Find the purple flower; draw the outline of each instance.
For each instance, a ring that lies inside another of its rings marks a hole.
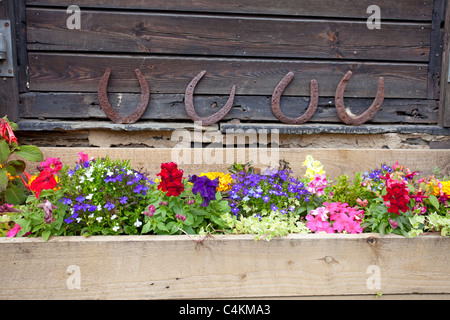
[[[47,199],[43,201],[43,203],[37,205],[37,207],[41,208],[45,211],[44,222],[45,223],[51,223],[54,221],[52,212],[53,212],[54,209],[57,209],[57,207],[50,202]]]
[[[219,179],[210,180],[207,176],[200,176],[194,175],[189,178],[189,182],[193,183],[192,190],[193,194],[200,194],[203,199],[203,203],[200,205],[205,207],[209,205],[210,201],[215,200],[216,189],[219,184]]]
[[[104,206],[104,208],[108,209],[106,210],[111,210],[115,208],[115,204],[111,203],[112,202],[107,202]]]
[[[83,202],[85,199],[85,197],[84,197],[80,195],[81,196],[78,196],[75,200],[78,202]]]
[[[119,198],[119,202],[122,204],[126,204],[128,199],[127,196],[122,196],[124,197]]]
[[[265,204],[266,203],[270,200],[270,197],[266,195],[262,197],[262,198]]]

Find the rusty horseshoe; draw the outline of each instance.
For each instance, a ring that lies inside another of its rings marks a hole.
[[[195,110],[193,99],[194,90],[197,84],[207,71],[205,70],[201,72],[194,78],[192,80],[187,87],[185,93],[185,107],[187,115],[194,121],[201,122],[202,126],[207,126],[215,123],[221,120],[232,108],[235,94],[236,87],[234,84],[231,90],[230,95],[226,103],[223,108],[212,115],[207,117],[202,117],[198,116]]]
[[[380,108],[384,100],[385,89],[383,77],[379,77],[378,82],[378,87],[376,96],[372,104],[365,112],[358,116],[353,115],[349,114],[344,104],[344,92],[347,84],[353,72],[348,71],[344,77],[340,82],[336,90],[335,99],[335,104],[337,113],[339,117],[345,124],[352,125],[360,125],[370,120]]]
[[[140,100],[136,108],[132,114],[127,117],[123,117],[116,112],[112,107],[109,102],[107,95],[107,91],[108,81],[111,73],[111,69],[107,68],[104,74],[100,80],[98,88],[98,97],[100,102],[100,106],[108,117],[110,119],[115,123],[120,124],[129,124],[134,123],[140,119],[140,118],[146,110],[149,101],[150,95],[150,90],[147,82],[142,74],[139,69],[136,69],[135,72],[139,81],[141,89],[141,95]]]
[[[319,97],[318,90],[318,84],[316,80],[310,80],[310,94],[311,98],[310,103],[306,112],[301,117],[295,118],[291,118],[287,117],[283,114],[281,110],[280,103],[281,96],[286,87],[287,87],[294,77],[294,72],[288,72],[278,84],[275,89],[272,95],[271,104],[272,110],[274,115],[282,122],[288,124],[302,124],[306,122],[311,119],[315,112],[318,106],[318,101]]]

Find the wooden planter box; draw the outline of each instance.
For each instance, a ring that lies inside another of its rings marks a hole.
[[[306,234],[255,242],[252,235],[216,235],[201,242],[196,242],[186,236],[96,236],[88,238],[78,237],[53,237],[46,244],[40,238],[0,239],[0,250],[2,257],[0,264],[1,299],[158,299],[299,297],[357,295],[375,299],[377,291],[385,295],[396,294],[406,295],[417,294],[450,294],[450,274],[449,263],[450,239],[435,235],[425,235],[410,239],[399,236],[389,236],[381,237],[377,234],[348,235],[338,234]]]
[[[377,234],[346,235],[342,234],[306,234],[255,242],[253,235],[214,235],[200,242],[187,236],[125,236],[53,237],[46,243],[40,238],[0,238],[0,299],[169,299],[226,298],[347,297],[375,298],[377,293],[382,293],[384,297],[417,297],[450,298],[450,239],[436,234],[425,234],[412,239],[391,235],[383,237]],[[437,165],[448,175],[450,150],[340,150],[280,149],[280,158],[290,161],[296,175],[302,172],[301,164],[308,153],[323,163],[326,171],[333,175],[377,168],[382,163],[393,164],[396,160],[412,169],[420,168],[430,171]],[[133,164],[155,173],[159,171],[159,163],[171,161],[171,150],[125,149],[108,149],[42,148],[46,156],[60,157],[63,162],[71,165],[78,159],[77,152],[84,151],[95,157],[108,155],[112,158],[130,159]],[[206,169],[200,164],[180,165],[188,173]],[[225,170],[229,165],[210,167]]]

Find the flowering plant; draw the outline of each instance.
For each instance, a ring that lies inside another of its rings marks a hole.
[[[179,234],[183,233],[194,234],[209,232],[219,230],[223,230],[226,226],[221,217],[222,214],[229,212],[230,209],[226,200],[222,200],[222,196],[221,192],[216,190],[219,184],[218,179],[211,180],[206,176],[201,176],[194,175],[189,178],[183,177],[183,170],[179,169],[176,163],[163,163],[161,166],[161,171],[157,176],[161,177],[159,183],[148,195],[147,202],[149,205],[149,209],[145,215],[143,223],[142,233],[169,234]]]
[[[320,197],[325,178],[321,176],[310,182],[292,177],[292,170],[288,167],[287,163],[283,161],[279,168],[273,169],[269,168],[262,173],[255,173],[255,171],[242,171],[233,175],[233,185],[229,193],[231,211],[234,215],[233,219],[227,218],[227,222],[230,227],[234,228],[233,232],[237,233],[252,230],[261,230],[261,224],[266,224],[277,225],[279,228],[267,228],[264,235],[259,232],[259,236],[263,236],[267,239],[276,234],[279,235],[282,228],[286,232],[290,232],[289,228],[284,227],[284,224],[288,222],[293,226],[299,227],[302,231],[306,229],[300,223],[301,216],[315,208],[322,200]],[[256,226],[249,226],[250,222]]]
[[[43,155],[39,148],[33,145],[23,145],[19,146],[17,138],[14,134],[14,132],[17,128],[17,124],[8,120],[6,116],[0,119],[0,174],[0,205],[7,203],[10,204],[23,204],[27,196],[28,192],[20,179],[26,168],[26,164],[24,160],[32,161],[33,162],[42,161]],[[25,160],[19,159],[9,160],[11,155],[15,154]]]
[[[67,171],[66,183],[63,196],[60,200],[60,205],[68,207],[67,215],[64,220],[68,234],[81,234],[85,235],[104,234],[138,234],[143,220],[142,213],[147,207],[146,195],[151,183],[146,174],[133,169],[128,161],[113,160],[109,158],[89,159],[87,154],[80,152],[78,162],[73,169]]]

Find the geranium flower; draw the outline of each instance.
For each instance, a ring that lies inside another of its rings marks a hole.
[[[18,142],[16,137],[9,123],[6,119],[2,118],[0,118],[0,134],[10,145],[12,141],[13,142],[17,143]]]
[[[36,197],[38,200],[41,191],[45,189],[46,190],[55,188],[57,184],[57,182],[53,173],[49,170],[44,170],[40,172],[40,173],[30,184],[29,186],[32,191],[35,192]]]
[[[61,170],[62,168],[62,162],[61,162],[59,157],[57,158],[48,157],[45,161],[40,163],[40,169],[43,170],[49,170],[54,174]]]
[[[212,180],[205,176],[200,176],[194,175],[189,178],[189,182],[193,183],[192,190],[193,194],[200,194],[203,199],[203,203],[200,205],[205,207],[209,205],[210,201],[215,200],[215,196],[216,190],[219,184],[219,178]]]
[[[161,172],[156,175],[161,177],[161,180],[157,188],[162,191],[166,193],[167,196],[179,196],[184,189],[184,186],[182,182],[183,170],[177,168],[177,164],[173,162],[169,163],[165,163],[161,164]]]

